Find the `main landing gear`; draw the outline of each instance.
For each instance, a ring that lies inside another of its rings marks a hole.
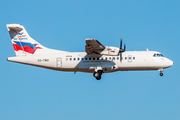
[[[102,72],[104,71],[101,70],[99,70],[92,75],[98,80],[102,79],[101,78]]]

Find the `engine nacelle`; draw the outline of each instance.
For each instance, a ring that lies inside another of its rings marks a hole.
[[[115,56],[119,54],[119,48],[115,47],[107,46],[105,46],[105,49],[101,52],[99,53],[102,55],[114,55]]]

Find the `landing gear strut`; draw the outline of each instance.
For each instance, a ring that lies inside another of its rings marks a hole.
[[[92,75],[98,80],[102,79],[101,78],[102,72],[104,71],[101,70],[99,70]]]
[[[163,73],[163,68],[161,68],[160,70],[159,68],[160,76],[164,76],[163,75],[162,71]]]

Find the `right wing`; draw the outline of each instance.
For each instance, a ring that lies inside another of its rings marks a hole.
[[[104,47],[98,40],[94,39],[86,39],[86,43],[85,50],[87,54],[94,54],[92,53],[98,54],[105,49],[105,45]]]

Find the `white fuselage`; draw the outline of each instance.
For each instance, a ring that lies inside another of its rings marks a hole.
[[[17,24],[7,24],[7,28],[10,35],[11,40],[16,56],[17,57],[8,57],[7,60],[10,61],[29,65],[41,67],[54,70],[65,71],[78,72],[76,71],[93,73],[93,76],[100,81],[102,73],[106,73],[118,71],[139,70],[160,70],[160,76],[163,76],[162,70],[175,64],[170,60],[164,57],[161,53],[154,51],[126,51],[126,44],[122,49],[122,39],[120,42],[120,47],[105,46],[101,44],[98,40],[89,38],[86,39],[85,52],[69,52],[58,50],[50,49],[45,47],[29,36],[29,35],[23,25]]]
[[[94,71],[99,70],[97,69],[102,69],[104,74],[105,73],[118,71],[139,70],[159,70],[170,67],[174,64],[172,61],[167,58],[162,56],[157,56],[155,57],[152,55],[160,53],[155,51],[126,51],[117,56],[101,55],[96,54],[92,55],[87,55],[87,53],[85,52],[76,52],[56,53],[38,55],[34,55],[15,57],[9,57],[7,61],[11,61],[26,64],[45,68],[50,69],[61,71],[72,71],[77,72],[75,71],[94,73]]]

